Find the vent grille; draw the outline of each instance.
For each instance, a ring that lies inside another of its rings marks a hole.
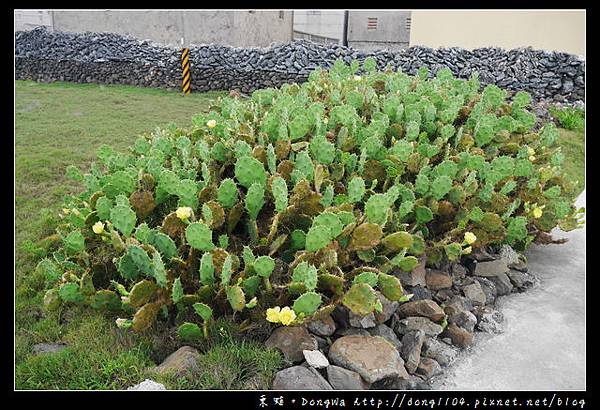
[[[412,22],[411,17],[407,17],[405,21],[405,28],[408,32],[409,31],[411,30],[411,26]]]
[[[378,18],[376,17],[368,17],[367,20],[367,30],[376,30],[378,25]]]

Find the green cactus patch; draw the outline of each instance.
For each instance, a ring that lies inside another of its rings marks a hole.
[[[464,255],[481,247],[508,244],[522,251],[537,240],[545,240],[555,226],[567,231],[582,226],[583,211],[573,206],[572,185],[561,169],[565,158],[558,143],[558,129],[549,123],[536,128],[536,116],[529,112],[530,96],[519,92],[508,102],[506,91],[492,85],[481,88],[476,74],[469,79],[455,79],[450,71],[420,69],[415,76],[396,70],[377,71],[377,60],[368,57],[362,67],[357,60],[348,67],[341,59],[329,70],[315,70],[306,82],[253,92],[250,98],[229,97],[217,100],[207,112],[195,116],[189,129],[172,125],[137,138],[126,153],[104,145],[98,151],[99,165],[66,168],[67,175],[82,186],[82,193],[64,197],[53,253],[37,265],[36,272],[50,289],[43,298],[46,310],[73,303],[124,316],[117,325],[138,332],[148,330],[158,318],[165,323],[178,323],[181,340],[192,341],[208,336],[207,321],[229,316],[249,329],[263,326],[267,307],[292,305],[300,324],[343,305],[359,316],[384,309],[376,290],[392,301],[409,301],[393,272],[416,270],[419,262],[438,267],[458,262]],[[468,246],[463,238],[468,231],[478,238]]]

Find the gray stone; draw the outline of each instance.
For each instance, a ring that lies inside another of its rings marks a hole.
[[[374,313],[371,313],[365,316],[361,316],[357,315],[350,311],[349,314],[349,322],[350,326],[357,328],[367,329],[376,326],[375,317]]]
[[[411,301],[432,299],[432,293],[425,287],[419,286],[416,286],[412,287],[408,287],[404,288],[406,294],[411,294],[414,296],[410,299]]]
[[[472,333],[474,330],[477,323],[477,318],[474,314],[467,310],[462,310],[458,312],[448,316],[448,323],[454,323],[464,329]]]
[[[54,353],[59,352],[67,348],[67,343],[41,343],[33,346],[32,349],[32,354],[35,355],[50,353]]]
[[[397,310],[400,302],[394,301],[390,301],[382,294],[378,291],[375,292],[382,305],[382,312],[374,311],[375,321],[377,324],[381,324],[387,322]]]
[[[276,373],[272,386],[272,390],[332,390],[331,386],[316,370],[302,366],[294,366],[282,370]]]
[[[420,330],[412,332],[409,332],[404,335],[402,339],[402,344],[401,355],[405,362],[405,367],[409,373],[414,373],[419,365],[422,346],[425,340],[425,333]]]
[[[507,274],[511,282],[519,291],[523,291],[533,286],[538,280],[531,274],[522,272],[517,270],[511,269]]]
[[[397,349],[389,342],[382,337],[374,336],[364,336],[357,335],[353,336],[346,336],[336,340],[330,349],[329,354],[330,361],[339,366],[355,371],[361,375],[364,380],[371,384],[379,380],[390,378],[408,378],[404,363]]]
[[[405,272],[401,270],[395,271],[396,276],[399,278],[403,286],[426,286],[426,268],[425,270],[426,259],[425,257],[421,257],[417,266],[413,270],[409,272]]]
[[[510,246],[506,244],[502,245],[499,251],[499,255],[500,259],[504,260],[507,265],[508,266],[513,265],[519,263],[519,254]]]
[[[327,369],[327,378],[332,387],[336,390],[368,390],[370,386],[358,373],[335,365],[330,365]]]
[[[473,312],[477,318],[478,322],[476,328],[481,331],[489,333],[498,334],[503,333],[504,329],[503,323],[504,319],[503,314],[499,311],[487,306],[481,307],[476,307]]]
[[[417,368],[416,373],[417,374],[425,378],[425,379],[429,379],[441,373],[442,369],[439,363],[435,360],[431,358],[427,357],[421,357],[419,364]]]
[[[336,331],[335,336],[340,337],[354,335],[358,335],[369,336],[370,334],[368,330],[360,328],[356,328],[350,327],[349,328],[339,329]]]
[[[320,336],[324,336],[326,337],[335,334],[336,326],[334,319],[329,315],[322,319],[309,322],[307,325],[308,330],[314,334]]]
[[[435,322],[442,320],[445,316],[444,310],[435,302],[432,300],[419,300],[417,301],[410,301],[402,304],[397,311],[399,317],[402,318],[413,316],[420,316],[425,317]]]
[[[265,343],[266,347],[276,348],[282,352],[286,360],[294,363],[302,361],[304,359],[303,350],[318,350],[318,344],[314,337],[310,334],[304,326],[283,326],[274,330]]]
[[[394,345],[399,352],[401,351],[402,345],[401,341],[398,338],[392,328],[384,324],[380,324],[369,330],[369,333],[373,336],[378,336],[382,337]]]
[[[452,276],[453,282],[455,282],[465,277],[467,273],[467,270],[464,265],[463,265],[459,263],[453,263],[451,266],[450,271]]]
[[[427,288],[434,291],[448,288],[452,287],[453,281],[451,276],[446,272],[441,271],[432,269],[427,269],[426,280]]]
[[[504,296],[509,294],[512,292],[513,286],[509,278],[506,273],[499,273],[495,276],[488,277],[494,284],[496,288],[497,294],[499,296]]]
[[[463,292],[466,298],[467,298],[475,305],[484,305],[487,299],[485,293],[482,288],[481,284],[477,281],[472,284],[463,287]]]
[[[478,262],[475,267],[475,275],[483,277],[489,277],[496,276],[499,274],[508,272],[508,267],[506,261],[502,259],[498,259],[492,261],[482,262]]]
[[[431,336],[436,336],[440,334],[443,330],[441,325],[437,324],[426,318],[422,317],[409,317],[404,319],[400,319],[394,322],[393,323],[393,328],[396,333],[400,335],[403,335],[409,332],[419,330],[423,331],[426,335]]]
[[[316,341],[317,341],[318,349],[319,350],[325,353],[329,350],[330,344],[328,340],[326,338],[318,336],[314,335],[316,336],[313,336]]]
[[[376,387],[379,389],[402,390],[431,390],[431,386],[425,382],[422,378],[417,375],[411,375],[406,379],[398,379],[387,381],[385,381]],[[374,389],[376,388],[374,385]]]
[[[457,348],[447,344],[443,342],[433,338],[427,338],[424,343],[422,351],[423,356],[431,358],[435,360],[442,366],[447,366],[455,360],[459,352]]]
[[[490,305],[494,305],[497,295],[497,291],[494,283],[487,278],[481,277],[473,277],[480,284],[482,289],[485,294],[486,298],[486,304]]]
[[[318,350],[303,350],[303,354],[305,358],[308,365],[314,368],[318,369],[325,368],[329,366],[329,362],[327,358]]]
[[[452,344],[462,348],[467,348],[473,344],[474,338],[472,333],[460,327],[455,323],[450,323],[446,328],[442,336],[447,337],[451,340]]]
[[[136,385],[127,388],[128,391],[132,390],[133,391],[162,391],[166,390],[166,387],[162,384],[149,379],[145,379],[144,381]]]
[[[152,369],[153,372],[160,374],[171,374],[176,377],[182,377],[196,374],[200,372],[198,361],[200,354],[195,348],[188,346],[183,346],[171,354],[158,366]]]

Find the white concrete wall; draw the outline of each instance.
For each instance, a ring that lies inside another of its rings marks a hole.
[[[320,36],[337,39],[341,42],[343,36],[344,10],[294,10],[294,31]]]
[[[36,27],[43,26],[50,28],[52,27],[52,18],[51,13],[47,10],[14,10],[14,31],[20,31],[29,30]]]
[[[585,10],[487,10],[483,11],[471,10],[414,10],[412,14],[412,25],[410,45],[420,45],[434,48],[446,46],[457,46],[469,49],[490,46],[496,46],[508,49],[531,46],[537,49],[566,52],[585,56],[585,39],[586,33]]]
[[[180,45],[180,38],[184,36],[186,45],[212,43],[242,47],[251,46],[267,46],[273,42],[286,42],[292,40],[292,10],[108,10],[104,10],[56,10],[50,11],[54,24],[54,30],[73,32],[93,31],[98,32],[111,32],[130,35],[142,39],[149,39],[163,44]]]

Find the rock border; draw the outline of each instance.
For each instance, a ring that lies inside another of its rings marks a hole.
[[[540,281],[528,272],[526,258],[507,245],[503,245],[495,252],[491,249],[480,249],[463,259],[464,264],[454,263],[442,269],[426,269],[424,260],[411,272],[393,271],[401,281],[406,293],[413,294],[411,300],[405,303],[391,302],[379,293],[385,313],[376,317],[372,314],[364,317],[357,317],[345,307],[339,305],[330,316],[303,327],[277,327],[265,344],[282,351],[291,366],[276,373],[273,390],[318,390],[322,389],[347,390],[387,389],[402,390],[426,390],[446,375],[445,371],[461,354],[467,354],[475,342],[475,332],[503,333],[503,314],[494,307],[498,297],[528,290]],[[312,351],[305,347],[312,345],[319,346]]]
[[[493,84],[514,92],[522,90],[529,92],[535,99],[573,102],[585,99],[585,59],[571,54],[523,48],[508,50],[491,47],[468,50],[455,47],[434,49],[417,46],[397,51],[381,50],[365,52],[338,45],[325,45],[300,39],[289,43],[274,44],[267,48],[237,48],[214,44],[190,45],[192,91],[228,90],[235,89],[247,94],[257,89],[280,86],[285,83],[306,81],[310,72],[319,67],[329,69],[339,57],[349,64],[354,59],[362,61],[368,56],[375,58],[379,70],[383,70],[389,64],[394,70],[399,68],[413,76],[421,66],[426,66],[432,74],[447,66],[457,78],[467,78],[475,71],[479,72],[481,84]],[[180,49],[113,33],[85,33],[51,32],[41,27],[30,31],[15,31],[15,79],[45,81],[68,81],[84,83],[116,84],[179,89],[181,84]]]

